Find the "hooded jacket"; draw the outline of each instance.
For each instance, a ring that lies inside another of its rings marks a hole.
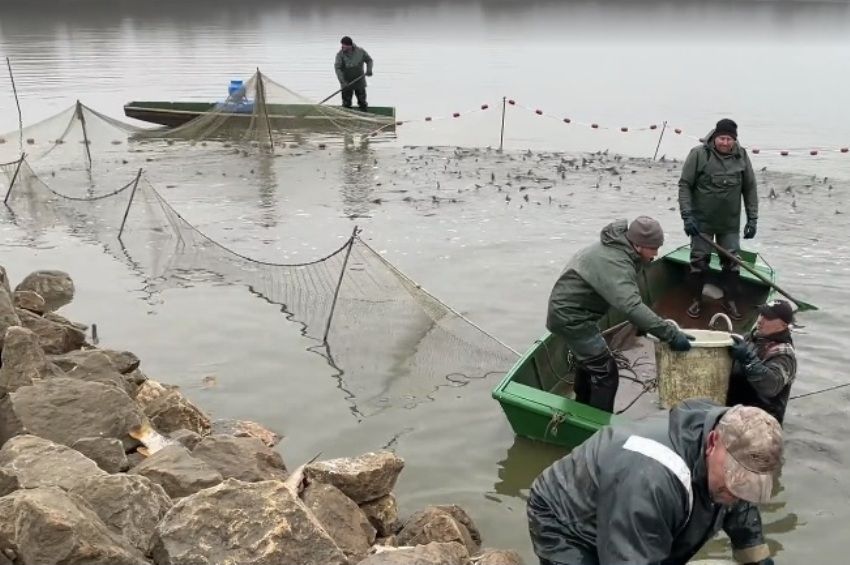
[[[710,130],[704,143],[692,149],[684,162],[679,183],[679,201],[680,213],[683,220],[692,217],[697,221],[700,231],[710,234],[738,233],[740,229],[741,204],[743,199],[747,220],[754,220],[758,219],[758,204],[757,185],[754,171],[746,150],[736,143],[732,153],[728,155],[721,154],[714,147],[714,130]]]
[[[636,276],[642,267],[641,258],[626,237],[628,225],[626,220],[618,220],[602,228],[599,241],[577,252],[570,261],[556,282],[550,294],[546,326],[550,331],[557,334],[598,333],[597,322],[612,307],[620,311],[639,329],[666,341],[671,340],[676,334],[676,328],[659,317],[642,301]]]
[[[706,400],[689,400],[672,409],[667,418],[655,418],[629,428],[614,426],[604,427],[571,453],[550,466],[533,483],[528,503],[528,516],[532,541],[537,555],[554,562],[587,565],[685,565],[721,527],[729,535],[736,558],[740,563],[753,563],[770,556],[763,539],[760,514],[756,507],[743,501],[731,507],[714,504],[709,495],[705,450],[706,437],[728,408],[718,406]]]
[[[344,85],[356,79],[365,73],[371,73],[373,66],[373,60],[364,48],[354,45],[351,51],[345,53],[341,48],[336,54],[334,68],[340,85]],[[367,86],[365,77],[355,85],[358,88]],[[362,68],[366,64],[366,71]]]

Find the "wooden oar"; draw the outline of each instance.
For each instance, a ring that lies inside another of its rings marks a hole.
[[[698,236],[704,241],[708,243],[721,255],[737,264],[739,266],[744,268],[763,282],[796,304],[800,312],[807,311],[818,310],[818,307],[795,298],[767,278],[752,267],[724,248],[719,245],[710,238],[699,232]]]
[[[346,84],[318,103],[319,106],[323,104],[345,89],[351,86],[361,80],[365,77],[365,72],[357,78]]]

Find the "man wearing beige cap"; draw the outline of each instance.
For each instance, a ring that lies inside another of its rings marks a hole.
[[[673,408],[667,417],[655,418],[631,427],[606,426],[570,453],[544,470],[531,487],[527,508],[531,540],[542,565],[650,565],[685,564],[722,528],[729,536],[736,560],[742,564],[774,565],[763,537],[760,514],[755,505],[770,500],[774,479],[782,464],[783,441],[780,424],[762,409],[746,406],[722,407],[706,400],[688,400]]]
[[[615,221],[602,229],[599,241],[577,252],[569,262],[552,289],[548,306],[547,329],[563,338],[569,350],[576,357],[577,365],[574,387],[576,400],[602,410],[612,412],[619,382],[619,372],[615,361],[598,327],[599,320],[613,307],[621,312],[639,329],[669,343],[672,349],[682,352],[690,349],[689,338],[674,325],[664,321],[642,302],[637,280],[637,276],[643,265],[655,257],[664,240],[663,230],[657,220],[641,215],[629,224],[624,219]]]

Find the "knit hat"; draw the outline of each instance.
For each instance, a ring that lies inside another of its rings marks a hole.
[[[784,300],[777,299],[758,307],[758,310],[761,315],[768,319],[780,319],[789,325],[794,323],[794,312],[790,303]]]
[[[737,124],[732,119],[725,118],[718,121],[715,128],[714,136],[728,135],[737,141],[738,132],[737,134]]]
[[[629,224],[626,235],[627,239],[635,246],[657,249],[663,245],[664,239],[663,229],[657,220],[647,216],[639,216]]]
[[[339,42],[343,45],[349,46],[353,45],[353,43],[352,39],[348,36],[344,36]]]
[[[723,414],[716,427],[720,438],[727,451],[725,466],[726,488],[738,498],[753,503],[765,503],[771,498],[774,477],[782,466],[783,442],[781,426],[775,418],[760,408],[750,406],[736,405]]]

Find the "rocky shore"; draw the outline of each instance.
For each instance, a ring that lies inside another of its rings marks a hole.
[[[0,565],[88,564],[119,565],[282,565],[514,565],[522,562],[516,551],[484,549],[480,533],[468,513],[457,505],[434,505],[403,515],[392,492],[405,463],[389,451],[368,453],[352,458],[317,460],[290,469],[275,448],[282,437],[254,421],[213,421],[176,387],[155,381],[142,372],[140,359],[131,352],[96,347],[89,328],[55,313],[74,298],[74,284],[69,275],[59,271],[36,271],[13,288],[0,266],[0,555]]]

